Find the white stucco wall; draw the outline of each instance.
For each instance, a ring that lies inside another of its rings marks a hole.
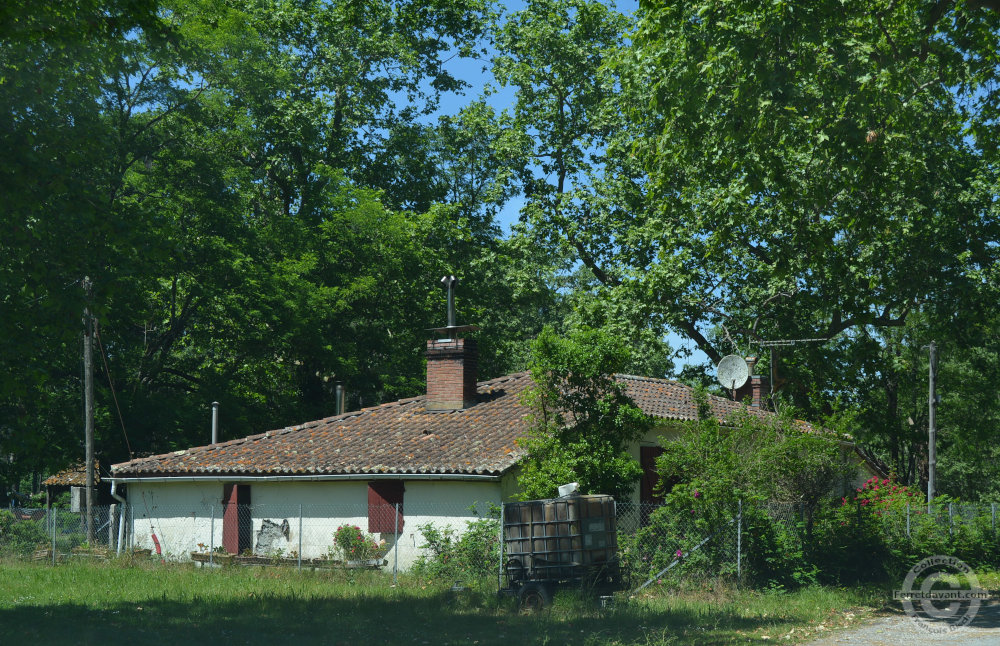
[[[288,538],[281,537],[272,547],[286,555],[300,550],[304,559],[326,556],[333,546],[333,534],[340,525],[356,525],[367,534],[368,526],[368,480],[341,480],[336,481],[278,482],[241,482],[250,485],[254,544],[265,518],[279,525],[288,521]],[[164,556],[175,559],[187,559],[191,553],[222,545],[223,534],[222,501],[224,480],[214,482],[167,482],[129,483],[128,488],[131,544],[137,548],[155,549],[152,536],[156,535]],[[390,564],[406,570],[423,552],[419,526],[429,524],[461,532],[477,515],[468,508],[475,504],[480,515],[487,515],[490,505],[500,505],[504,487],[502,481],[471,481],[405,480],[403,526],[398,537],[398,552],[393,548],[396,541],[393,533],[375,534],[376,539],[385,540]]]

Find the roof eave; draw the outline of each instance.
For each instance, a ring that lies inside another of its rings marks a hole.
[[[192,482],[270,482],[337,481],[405,480],[415,480],[500,482],[504,473],[481,474],[463,473],[351,473],[347,474],[272,475],[250,475],[246,474],[238,475],[217,474],[205,475],[179,474],[175,475],[167,474],[144,475],[138,474],[116,475],[106,478],[108,481],[120,483]]]

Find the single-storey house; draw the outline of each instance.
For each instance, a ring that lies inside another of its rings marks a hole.
[[[520,396],[532,383],[530,375],[524,372],[476,383],[477,352],[474,339],[455,338],[427,341],[427,394],[233,440],[114,464],[110,480],[118,487],[126,486],[128,503],[128,545],[158,549],[174,558],[220,546],[228,552],[297,554],[303,558],[319,558],[331,550],[333,533],[342,525],[353,525],[381,540],[403,568],[418,556],[423,541],[418,528],[427,523],[460,531],[477,515],[469,507],[477,505],[479,514],[515,495],[518,463],[524,454],[516,441],[528,433],[528,412]],[[671,380],[621,375],[617,378],[640,408],[663,423],[631,450],[647,473],[634,491],[634,502],[654,502],[655,458],[661,450],[658,435],[675,420],[696,420],[697,408],[692,388]],[[711,411],[721,420],[748,405],[710,395]],[[750,406],[753,415],[773,415],[755,404]],[[756,397],[759,402],[762,385],[757,377]]]

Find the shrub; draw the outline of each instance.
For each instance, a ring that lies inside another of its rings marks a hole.
[[[949,505],[956,504],[946,497],[937,498],[930,514],[922,493],[888,479],[872,478],[868,480],[851,495],[843,497],[819,526],[812,556],[830,576],[833,583],[873,580],[892,580],[900,578],[920,559],[933,555],[956,556],[972,566],[997,565],[998,538],[992,530],[990,515],[977,515],[970,519],[951,522],[948,516]]]
[[[0,510],[0,554],[29,555],[39,544],[46,543],[46,534],[41,523],[30,520],[20,520],[10,510]]]
[[[420,556],[413,570],[420,576],[460,580],[485,578],[496,574],[499,569],[499,507],[491,505],[487,516],[466,522],[466,530],[459,535],[452,527],[439,527],[430,523],[419,526],[418,529],[425,543],[422,547],[430,552]],[[478,514],[474,504],[470,509]]]
[[[334,534],[334,546],[339,556],[346,561],[365,561],[379,558],[384,554],[386,543],[375,539],[372,535],[362,531],[358,526],[350,525],[341,525]]]

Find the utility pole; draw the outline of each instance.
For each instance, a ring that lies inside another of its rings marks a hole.
[[[936,345],[932,340],[928,346],[929,352],[929,396],[928,403],[929,407],[928,430],[929,435],[928,458],[928,482],[927,487],[928,513],[931,513],[931,506],[935,493],[936,451],[936,409],[937,405],[936,382],[936,372],[937,362]]]
[[[93,494],[94,484],[94,403],[92,347],[93,343],[94,323],[90,310],[90,302],[92,293],[90,278],[85,276],[83,283],[86,297],[84,312],[84,346],[83,350],[85,415],[86,495],[86,521],[88,546],[93,549],[95,540],[94,527]]]

